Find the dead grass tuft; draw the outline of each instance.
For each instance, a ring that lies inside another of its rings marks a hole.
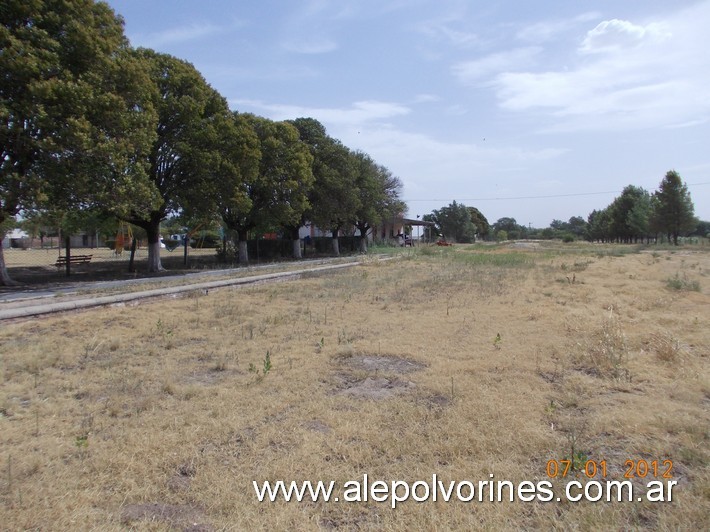
[[[579,351],[575,357],[580,369],[596,376],[610,378],[617,381],[631,381],[631,374],[628,366],[629,350],[626,335],[622,332],[619,320],[611,310],[609,317],[603,321],[600,327],[590,335],[587,340],[578,345]]]
[[[661,333],[651,333],[649,341],[649,347],[660,361],[667,363],[674,363],[678,362],[684,357],[685,351],[679,340],[678,340],[671,334],[667,332]]]

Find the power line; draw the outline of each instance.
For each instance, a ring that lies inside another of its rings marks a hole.
[[[621,191],[608,191],[606,192],[574,193],[568,194],[551,195],[531,196],[501,197],[479,198],[455,198],[459,201],[492,201],[511,200],[534,199],[542,199],[566,197],[611,194],[619,193]],[[409,200],[403,200],[408,202],[429,201],[449,201],[449,199],[413,199]]]
[[[549,195],[527,196],[501,197],[477,198],[454,198],[458,201],[492,201],[515,200],[542,199],[561,198],[565,197],[586,196],[612,194],[618,194],[624,191],[614,190],[616,191],[592,192],[576,193]],[[405,199],[404,202],[441,202],[450,201],[452,198],[442,199],[432,198],[434,199]],[[700,186],[710,184],[710,182],[704,182],[700,183],[685,184],[688,186]]]

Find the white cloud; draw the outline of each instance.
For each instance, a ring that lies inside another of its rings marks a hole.
[[[429,94],[419,94],[414,97],[413,103],[426,103],[437,102],[441,100],[441,98],[435,95]]]
[[[458,30],[445,25],[441,25],[433,30],[438,33],[453,44],[459,47],[468,47],[479,44],[481,40],[479,36],[474,32]]]
[[[667,126],[666,125],[667,129],[681,129],[698,126],[706,124],[710,121],[710,117],[695,120],[691,120],[684,122],[671,124]]]
[[[464,21],[467,19],[465,6],[457,5],[453,6],[449,5],[448,10],[440,13],[436,16],[423,21],[416,25],[416,31],[435,41],[441,41],[459,48],[467,48],[480,45],[482,41],[478,33],[467,27]]]
[[[326,37],[312,37],[297,41],[290,41],[283,44],[284,48],[288,51],[303,54],[320,54],[332,52],[338,49],[338,43],[331,39]]]
[[[247,81],[277,83],[290,82],[295,80],[314,79],[321,76],[321,72],[311,66],[292,63],[291,64],[279,65],[276,69],[272,65],[240,66],[231,64],[214,66],[209,69],[210,78],[220,82],[236,79],[243,81]]]
[[[312,117],[322,122],[341,125],[358,125],[374,121],[378,121],[408,114],[410,109],[397,103],[374,101],[362,101],[353,103],[351,107],[342,109],[334,108],[314,108],[291,105],[269,104],[254,100],[234,100],[230,103],[240,106],[256,109],[267,114],[272,120],[284,120],[307,116]]]
[[[489,146],[484,140],[476,143],[445,142],[426,134],[403,131],[390,123],[392,119],[409,114],[409,108],[397,103],[373,101],[356,102],[346,108],[316,108],[285,105],[273,105],[258,101],[239,100],[231,102],[246,110],[256,110],[274,120],[283,120],[306,116],[319,120],[326,128],[329,134],[353,149],[363,150],[405,180],[406,185],[415,190],[420,187],[430,189],[432,180],[453,190],[471,188],[471,181],[491,172],[508,172],[519,173],[533,165],[554,159],[564,154],[565,150],[554,148],[528,149],[515,146]]]
[[[195,23],[186,26],[171,28],[167,30],[150,34],[131,37],[131,41],[139,42],[141,46],[157,48],[162,46],[176,44],[196,40],[206,36],[210,36],[224,31],[223,28],[208,23],[202,24]]]
[[[600,15],[596,12],[587,12],[570,19],[557,19],[540,22],[529,25],[518,31],[516,37],[520,40],[536,43],[541,43],[549,41],[557,37],[563,33],[572,31],[581,24],[600,18]]]
[[[455,75],[461,80],[468,83],[488,79],[494,74],[504,71],[530,67],[536,56],[542,49],[535,47],[527,47],[491,54],[480,59],[458,63],[453,65],[452,69]]]
[[[530,175],[531,171],[542,168],[563,154],[564,150],[549,148],[535,150],[515,146],[491,147],[482,142],[475,143],[445,142],[425,134],[407,132],[393,127],[375,126],[356,131],[352,128],[333,128],[332,134],[351,147],[365,151],[403,180],[405,186],[403,196],[405,200],[416,200],[409,203],[410,214],[425,213],[454,199],[461,201],[465,199],[515,195],[521,187],[513,181],[522,175]]]
[[[510,69],[495,76],[493,82],[501,107],[515,111],[539,110],[547,113],[556,123],[551,129],[562,130],[585,129],[632,129],[667,126],[673,124],[705,120],[710,114],[710,99],[707,95],[710,82],[710,60],[706,50],[710,48],[709,34],[705,27],[710,15],[710,2],[704,2],[665,20],[642,25],[614,19],[600,24],[587,33],[573,65],[569,68],[539,72],[529,69]]]
[[[406,6],[407,2],[384,2],[380,0],[373,0],[368,3],[358,0],[308,0],[301,5],[293,4],[297,7],[286,20],[284,30],[286,36],[282,46],[288,51],[303,54],[322,54],[332,52],[340,48],[340,44],[335,37],[343,26],[359,19],[375,17]]]
[[[564,154],[565,150],[555,148],[527,149],[515,146],[489,146],[483,141],[475,143],[445,142],[426,134],[406,132],[392,126],[374,124],[357,130],[352,127],[334,127],[332,134],[343,141],[346,145],[363,150],[411,183],[435,180],[443,185],[448,182],[464,183],[487,172],[500,172],[512,168],[519,169],[532,164],[552,160]]]
[[[645,41],[661,41],[671,37],[670,33],[657,23],[652,23],[646,26],[636,25],[628,21],[616,19],[600,22],[594,29],[588,32],[579,50],[586,53],[610,52],[619,51],[640,45]]]

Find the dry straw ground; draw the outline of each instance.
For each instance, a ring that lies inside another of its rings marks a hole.
[[[707,529],[710,507],[710,311],[710,254],[701,248],[657,251],[626,247],[477,247],[412,251],[385,263],[370,261],[347,272],[249,288],[189,293],[186,297],[3,324],[0,339],[0,519],[4,529],[187,529],[467,529],[535,528],[558,529]],[[365,472],[372,479],[428,480],[434,472],[443,480],[544,480],[548,459],[607,460],[609,479],[621,480],[626,460],[673,460],[673,503],[451,502],[402,503],[394,511],[385,503],[257,502],[251,480],[361,480]]]

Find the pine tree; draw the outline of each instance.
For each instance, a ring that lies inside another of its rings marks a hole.
[[[655,198],[653,202],[653,225],[668,236],[669,242],[672,238],[674,245],[678,245],[678,236],[693,230],[697,222],[694,216],[694,206],[686,185],[676,171],[668,171],[661,182],[658,191],[654,194]]]

